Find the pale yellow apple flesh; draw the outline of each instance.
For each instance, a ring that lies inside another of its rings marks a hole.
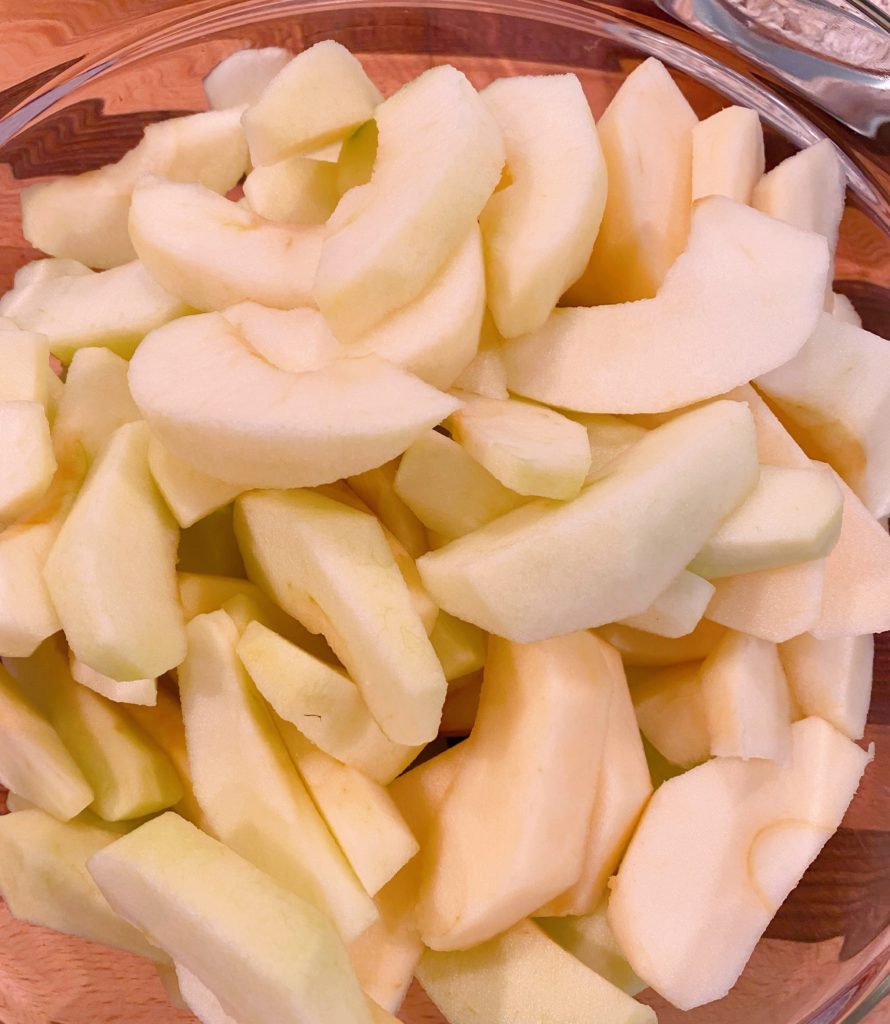
[[[622,625],[667,638],[680,638],[691,634],[701,620],[714,593],[714,586],[702,577],[683,570],[668,586],[647,609],[640,613],[622,620]]]
[[[590,483],[600,477],[613,460],[646,435],[646,428],[619,417],[608,414],[575,414],[571,417],[583,425],[587,431],[591,458],[591,463],[587,478]]]
[[[616,623],[598,628],[596,632],[618,651],[625,665],[629,667],[664,667],[702,659],[707,656],[726,630],[716,623],[704,618],[688,635],[678,638],[665,638]]]
[[[156,679],[138,679],[121,682],[104,675],[80,661],[72,654],[70,660],[70,669],[72,677],[79,684],[86,687],[116,703],[135,704],[146,706],[154,706],[157,702],[158,685]]]
[[[832,303],[830,311],[832,316],[840,322],[849,324],[858,327],[862,328],[862,320],[854,305],[847,295],[840,293],[834,293],[832,299]]]
[[[229,307],[222,312],[225,319],[236,328],[250,351],[278,369],[293,373],[322,369],[345,354],[345,350],[335,338],[318,311],[309,307],[301,307],[291,310],[281,310],[270,308],[248,301]]]
[[[485,634],[477,627],[457,619],[445,612],[440,612],[430,635],[430,639],[448,681],[457,680],[476,672],[484,667],[487,646]]]
[[[28,512],[48,490],[57,467],[45,409],[42,404],[30,401],[0,401],[0,449],[4,453],[0,466],[0,529]]]
[[[48,397],[48,377],[49,345],[46,337],[36,332],[19,330],[11,320],[8,326],[0,326],[0,393],[0,401],[5,402],[13,401],[46,404]]]
[[[632,679],[631,694],[637,719],[641,732],[653,747],[672,764],[688,767],[704,762],[711,756],[711,739],[701,677],[700,663],[688,663],[681,665],[634,673]]]
[[[376,120],[370,119],[360,126],[345,139],[337,156],[336,169],[338,191],[342,195],[351,188],[368,183],[372,175],[377,152],[378,132]]]
[[[483,317],[478,350],[475,356],[453,384],[457,390],[496,399],[507,399],[509,395],[507,388],[506,369],[500,351],[500,347],[504,339],[497,330],[490,313],[486,310]]]
[[[692,131],[692,202],[710,195],[722,195],[741,203],[750,204],[753,190],[763,176],[765,164],[763,132],[758,114],[754,109],[738,106],[729,106],[695,125]]]
[[[152,476],[163,498],[180,527],[184,529],[193,525],[213,512],[232,502],[242,490],[241,486],[219,480],[195,468],[172,453],[155,437],[151,437],[148,450],[148,461]]]
[[[348,485],[379,519],[384,527],[394,535],[413,560],[430,549],[425,527],[395,491],[395,480],[399,462],[394,460],[381,466],[349,478]]]
[[[304,225],[324,224],[341,198],[337,186],[336,164],[299,155],[295,155],[265,166],[255,167],[248,175],[243,185],[245,197],[256,214],[269,220],[287,224]]]
[[[204,79],[203,86],[211,108],[218,110],[255,103],[271,80],[293,59],[293,53],[281,47],[264,47],[266,48],[237,50],[219,62]]]

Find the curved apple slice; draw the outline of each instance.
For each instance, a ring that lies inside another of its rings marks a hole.
[[[293,374],[274,367],[248,348],[234,326],[219,313],[189,317],[147,336],[130,365],[130,385],[134,400],[163,444],[173,453],[211,476],[247,487],[313,487],[364,471],[394,458],[415,439],[459,407],[457,401],[376,357],[338,360],[319,370]]]
[[[671,269],[655,298],[610,306],[557,309],[541,329],[509,342],[503,349],[510,391],[553,405],[584,412],[635,413],[668,411],[720,394],[785,363],[797,354],[816,327],[824,298],[829,262],[826,240],[814,233],[801,231],[726,198],[714,196],[700,201],[695,209],[688,247]]]
[[[294,58],[289,50],[279,47],[267,47],[258,49],[245,49],[236,51],[219,62],[204,78],[204,90],[211,108],[219,110],[255,103],[271,80]]]
[[[130,236],[138,255],[154,279],[170,292],[198,310],[217,310],[249,299],[274,308],[288,309],[309,305],[322,242],[323,227],[275,224],[201,186],[153,179],[140,184],[133,193],[129,223]]]

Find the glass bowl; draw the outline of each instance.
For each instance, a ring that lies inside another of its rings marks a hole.
[[[869,329],[890,338],[890,45],[851,9],[841,13],[823,1],[697,0],[627,0],[623,5],[579,0],[423,0],[415,3],[351,0],[77,0],[73,2],[8,0],[0,48],[0,289],[9,288],[15,268],[38,255],[21,237],[17,193],[37,179],[87,170],[121,157],[153,120],[206,108],[200,80],[222,57],[244,46],[284,45],[295,51],[333,36],[358,54],[385,93],[434,63],[451,62],[479,86],[507,74],[575,71],[598,117],[628,70],[649,54],[666,61],[698,115],[706,116],[732,100],[757,108],[766,126],[769,163],[827,134],[847,158],[850,197],[841,232],[836,287],[851,297]],[[876,741],[878,753],[845,821],[768,929],[736,989],[724,1000],[685,1015],[647,991],[640,998],[656,1007],[662,1024],[832,1024],[862,1020],[880,994],[890,959],[890,642],[878,640],[874,695],[866,739]],[[6,1024],[167,1024],[193,1018],[168,1004],[152,966],[131,956],[13,921],[0,905],[0,1019]],[[438,1024],[443,1020],[415,985],[400,1015],[407,1024]],[[880,1006],[867,1014],[870,1024],[890,1021]]]

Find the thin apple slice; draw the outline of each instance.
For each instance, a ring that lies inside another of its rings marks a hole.
[[[244,181],[244,193],[253,211],[267,220],[296,225],[321,225],[329,218],[341,196],[337,187],[337,164],[296,155],[265,166],[255,167]]]
[[[241,486],[222,481],[201,472],[168,451],[157,438],[152,437],[149,444],[148,453],[149,466],[155,482],[180,527],[186,528],[233,501],[242,490]]]
[[[418,918],[425,945],[435,949],[463,949],[484,941],[511,926],[574,883],[581,868],[600,767],[613,681],[599,641],[587,633],[578,633],[526,647],[491,638],[479,711],[459,772],[442,805],[431,847],[425,852]],[[561,837],[556,847],[551,840],[554,835]]]
[[[377,517],[383,526],[395,536],[411,558],[415,559],[430,549],[425,527],[395,491],[395,480],[399,462],[395,460],[347,479],[349,486]]]
[[[794,698],[805,715],[817,715],[854,740],[862,739],[871,699],[875,642],[873,635],[819,639],[807,633],[779,645],[779,656]]]
[[[156,282],[142,263],[136,260],[100,273],[46,278],[20,290],[14,289],[0,300],[0,314],[11,317],[23,330],[40,332],[48,338],[50,351],[64,363],[69,363],[78,349],[93,346],[105,346],[125,358],[130,357],[144,336],[156,328],[186,313],[188,309],[175,295],[168,292]]]
[[[197,310],[217,310],[247,300],[283,310],[311,304],[312,286],[322,244],[322,227],[275,224],[197,184],[179,184],[155,178],[142,181],[133,194],[129,223],[132,242],[145,267],[158,284]]]
[[[701,689],[710,740],[710,753],[717,757],[758,758],[768,759],[784,764],[788,762],[791,750],[791,704],[788,686],[776,646],[758,638],[730,631],[719,642],[701,666]]]
[[[150,477],[147,459],[149,431],[143,422],[121,426],[109,440],[92,469],[53,545],[45,570],[47,584],[69,642],[78,659],[106,675],[119,680],[154,678],[179,664],[185,655],[184,623],[177,592],[175,569],[178,532]]]
[[[342,45],[332,40],[325,40],[306,49],[286,64],[271,80],[244,116],[243,122],[254,166],[272,164],[294,153],[307,152],[343,138],[374,115],[374,109],[382,98],[356,58]]]
[[[279,719],[277,725],[287,748],[317,808],[368,894],[374,897],[417,853],[420,847],[385,787],[351,766],[343,764],[315,747],[290,723]]]
[[[461,395],[462,407],[449,418],[453,438],[478,462],[510,490],[522,495],[533,495],[566,500],[573,498],[580,492],[590,466],[590,449],[585,428],[551,409],[512,399],[501,401],[473,395]]]
[[[699,663],[689,663],[634,674],[631,693],[640,730],[652,746],[672,764],[687,768],[707,760],[711,754],[711,738],[705,704]]]
[[[221,194],[236,185],[248,168],[248,149],[241,123],[241,110],[205,112],[148,124],[141,142],[115,163],[73,177],[65,176],[28,187],[21,193],[23,235],[37,248],[58,257],[71,257],[91,267],[108,269],[130,262],[136,256],[127,228],[132,191],[140,179],[156,174],[172,181],[197,182]]]
[[[608,882],[618,865],[653,789],[640,732],[619,654],[607,644],[601,644],[601,650],[612,679],[612,698],[609,709],[599,778],[592,812],[588,824],[582,870],[576,882],[536,912],[536,916],[574,916],[592,913],[606,893]]]
[[[692,131],[692,202],[711,195],[722,195],[741,203],[750,204],[753,191],[764,174],[765,164],[763,131],[757,111],[742,106],[729,106],[695,125]]]
[[[349,216],[337,212],[325,238],[315,286],[315,299],[338,338],[349,342],[362,336],[391,313],[412,301],[426,288],[467,235],[498,182],[505,157],[499,129],[487,107],[462,73],[449,65],[429,69],[379,106],[374,114],[378,128],[378,148],[372,176],[359,197],[356,189],[349,190]]]
[[[699,661],[707,656],[724,633],[726,629],[712,621],[704,618],[691,633],[679,638],[666,638],[617,623],[598,628],[596,632],[618,651],[624,664],[633,668],[665,667],[691,661]]]
[[[815,331],[794,359],[758,379],[757,384],[788,424],[791,432],[811,457],[831,463],[875,517],[880,518],[890,512],[890,446],[886,441],[886,425],[890,407],[890,347],[883,338],[823,314]]]
[[[293,59],[293,54],[283,47],[265,47],[265,48],[237,50],[220,61],[204,78],[203,85],[210,107],[215,111],[255,103],[271,80]]]
[[[70,657],[70,670],[72,678],[77,682],[115,703],[134,704],[145,706],[154,706],[157,702],[158,687],[157,679],[140,679],[121,682],[98,672],[76,658],[72,653]]]
[[[213,477],[248,487],[314,486],[359,473],[392,459],[417,437],[455,409],[457,402],[399,369],[373,357],[338,361],[316,372],[290,373],[275,367],[249,349],[242,335],[221,315],[213,314],[187,318],[147,338],[130,365],[130,385],[135,401],[164,445],[180,458]]]
[[[615,303],[651,297],[659,288],[666,273],[685,245],[689,228],[691,188],[692,131],[698,119],[662,63],[650,57],[625,78],[597,125],[607,168],[609,187],[602,223],[587,269],[566,295],[571,304]]]
[[[0,327],[0,401],[31,402],[45,405],[48,399],[48,379],[49,347],[47,338],[43,335],[32,331],[22,331],[11,322],[8,327]]]
[[[395,480],[396,492],[426,527],[450,540],[467,534],[523,504],[524,499],[499,482],[460,445],[436,431],[429,431],[416,439],[402,456]]]
[[[503,348],[510,390],[529,398],[576,411],[608,413],[659,412],[678,408],[722,393],[788,361],[799,352],[817,324],[828,276],[828,254],[824,238],[799,230],[725,198],[713,196],[696,204],[688,245],[662,283],[655,298],[626,304],[556,310],[541,329],[510,342]]]
[[[806,468],[762,466],[757,487],[745,502],[723,522],[691,562],[690,570],[710,580],[820,559],[828,555],[837,542],[841,527],[842,497],[829,467],[815,463]]]
[[[251,492],[236,501],[236,528],[250,577],[311,631],[322,632],[356,683],[372,715],[390,740],[407,745],[421,744],[434,739],[446,688],[445,678],[378,521],[374,517],[307,490],[286,492]]]
[[[87,867],[112,908],[153,940],[216,994],[224,1009],[242,1024],[266,1024],[270,1021],[319,1019],[334,1024],[370,1024],[370,1018],[342,941],[330,921],[311,903],[280,885],[232,851],[174,814],[166,814],[150,822],[91,857]]]
[[[588,483],[598,479],[612,462],[646,434],[647,428],[610,414],[573,414],[572,418],[583,425],[587,431],[591,458],[591,463],[587,478]]]
[[[679,573],[724,518],[752,491],[758,475],[753,424],[747,408],[735,402],[718,402],[681,416],[651,432],[612,464],[610,472],[566,505],[539,499],[418,560],[418,567],[427,590],[441,608],[494,634],[527,643],[573,630],[597,626],[643,612]]]
[[[214,834],[278,881],[331,915],[348,942],[360,934],[376,917],[375,908],[316,810],[291,761],[270,714],[236,655],[238,631],[225,612],[219,611],[196,617],[188,625],[189,653],[178,674],[193,790]],[[242,755],[232,759],[233,745]]]
[[[691,634],[701,620],[714,593],[714,586],[704,579],[684,569],[668,586],[645,611],[622,620],[622,625],[667,638],[679,638]]]
[[[522,921],[503,934],[473,949],[451,952],[425,951],[418,966],[417,977],[427,994],[452,1024],[475,1024],[480,1020],[496,1020],[501,1024],[519,1024],[531,1020],[583,1021],[587,1024],[656,1024],[654,1010],[637,1002],[565,950],[532,921]]]
[[[79,936],[162,963],[167,963],[167,955],[147,941],[140,931],[114,913],[86,869],[88,858],[120,838],[121,832],[78,821],[61,822],[40,810],[23,810],[0,818],[0,893],[16,919],[51,928],[65,934]]]
[[[786,767],[772,761],[717,758],[661,785],[652,798],[621,865],[610,898],[608,918],[617,939],[636,974],[679,1009],[688,1010],[723,997],[735,983],[771,918],[839,824],[871,756],[823,721],[811,717],[792,726],[792,762]]]
[[[494,81],[481,94],[502,132],[510,183],[493,193],[480,217],[486,255],[489,306],[500,333],[509,338],[540,328],[569,285],[578,279],[587,264],[606,206],[606,165],[591,111],[578,78],[573,74],[508,77]]]
[[[57,468],[45,408],[41,403],[26,401],[0,401],[0,449],[4,453],[0,469],[0,529],[27,513],[47,491]]]
[[[500,348],[504,340],[494,325],[490,312],[486,310],[483,317],[478,349],[474,358],[454,382],[454,386],[457,390],[496,399],[506,399],[510,396],[507,389],[506,370],[501,354]]]
[[[238,331],[251,351],[278,369],[293,373],[320,369],[330,364],[345,354],[344,348],[336,340],[319,312],[308,307],[286,310],[271,309],[249,301],[230,307],[223,311],[223,315]]]
[[[457,619],[445,612],[440,612],[430,636],[430,640],[443,668],[445,676],[449,683],[476,672],[484,667],[487,647],[486,635],[477,627]]]

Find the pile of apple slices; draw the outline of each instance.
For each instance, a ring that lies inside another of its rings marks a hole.
[[[863,748],[875,632],[890,629],[890,445],[890,345],[866,330],[830,280],[846,179],[836,151],[823,141],[764,174],[763,135],[755,112],[734,106],[700,122],[661,63],[648,59],[628,76],[597,125],[574,75],[506,78],[477,91],[458,69],[439,65],[385,99],[347,49],[325,41],[295,56],[278,49],[235,52],[205,79],[211,110],[153,125],[119,163],[28,188],[21,197],[24,236],[49,256],[22,267],[0,305],[0,768],[12,812],[0,820],[0,891],[14,915],[152,959],[172,997],[208,1024],[364,1024],[392,1021],[414,976],[452,1024],[644,1024],[656,1018],[634,995],[647,985],[683,1010],[721,998],[735,983],[769,921],[841,821],[872,755]]]

